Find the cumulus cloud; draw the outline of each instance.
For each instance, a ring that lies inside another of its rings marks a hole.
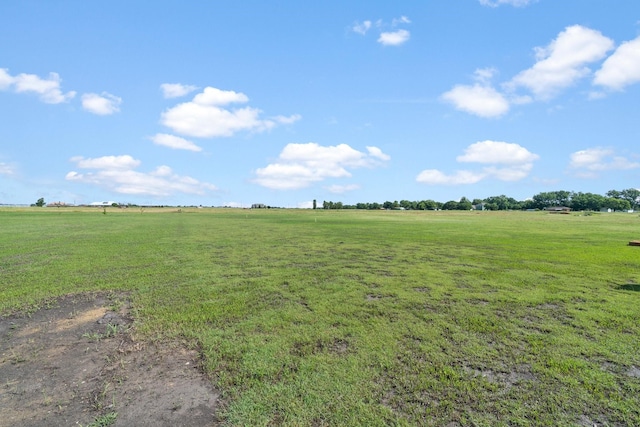
[[[213,191],[217,189],[213,184],[205,183],[188,176],[181,176],[174,173],[170,167],[162,165],[150,172],[140,172],[135,170],[141,162],[128,155],[120,156],[107,156],[96,158],[86,158],[79,156],[70,159],[80,169],[95,169],[95,171],[83,173],[72,171],[66,174],[66,180],[94,185],[121,194],[159,196],[169,196],[177,193],[196,194],[204,194],[209,191]]]
[[[477,83],[473,85],[456,85],[449,91],[442,95],[442,99],[451,104],[458,110],[486,118],[499,117],[508,112],[510,108],[509,101],[500,93],[490,86]]]
[[[367,146],[366,148],[370,156],[371,156],[383,161],[387,161],[390,160],[390,156],[382,152],[383,151],[379,148],[374,146]]]
[[[548,46],[535,49],[537,62],[530,68],[521,72],[505,85],[512,90],[524,87],[533,93],[536,98],[544,100],[549,99],[554,96],[561,90],[572,85],[580,79],[588,75],[591,71],[587,66],[587,64],[600,60],[613,48],[613,41],[603,35],[598,31],[578,25],[566,27]]]
[[[102,94],[88,93],[82,95],[82,105],[84,109],[94,114],[101,115],[110,115],[120,111],[119,107],[122,102],[121,98],[103,91]]]
[[[9,74],[7,69],[4,69],[0,68],[0,90],[7,90],[13,83],[13,77]]]
[[[533,167],[533,162],[540,157],[518,144],[487,140],[474,143],[467,147],[464,153],[455,159],[460,163],[477,163],[485,165],[480,171],[459,170],[452,174],[447,174],[435,169],[428,169],[421,172],[416,178],[417,182],[433,185],[450,185],[473,184],[485,179],[490,178],[509,182],[521,180],[529,174]]]
[[[122,155],[120,156],[105,156],[97,158],[85,158],[81,156],[76,156],[71,158],[70,161],[74,162],[79,168],[88,169],[98,169],[123,170],[137,168],[141,162],[128,155]]]
[[[0,90],[7,90],[12,89],[17,93],[33,93],[37,94],[42,102],[53,104],[57,104],[66,102],[75,97],[76,91],[70,91],[64,94],[61,90],[61,79],[59,75],[53,72],[49,74],[48,78],[42,78],[36,75],[22,73],[15,76],[11,76],[7,69],[0,69]]]
[[[488,164],[521,164],[530,163],[538,159],[539,156],[530,152],[525,148],[517,144],[498,141],[486,140],[472,144],[466,148],[464,154],[455,158],[459,162],[472,162]]]
[[[484,6],[497,7],[504,4],[513,6],[518,7],[523,7],[528,5],[537,1],[538,0],[479,0],[480,4]]]
[[[348,169],[366,167],[374,167],[381,166],[389,157],[376,147],[367,147],[368,154],[354,149],[346,144],[340,144],[336,146],[322,146],[316,143],[296,144],[287,144],[280,154],[276,162],[256,170],[253,182],[268,188],[283,190],[304,188],[314,183],[330,178],[343,178],[352,176]]]
[[[220,106],[235,103],[246,103],[249,99],[245,94],[232,91],[227,91],[212,87],[206,87],[203,92],[196,95],[193,100],[193,103],[201,105],[211,105]]]
[[[535,48],[536,62],[532,67],[522,71],[509,80],[500,85],[501,91],[494,88],[490,81],[497,72],[494,68],[477,69],[474,74],[475,83],[471,85],[456,85],[449,91],[442,95],[441,99],[453,105],[456,109],[485,118],[499,117],[507,113],[513,105],[526,104],[536,100],[547,100],[552,98],[564,89],[571,86],[581,79],[592,73],[588,65],[604,58],[613,47],[613,41],[595,30],[578,25],[565,28],[548,46]],[[597,74],[594,83],[614,88],[618,88],[640,80],[640,68],[638,64],[635,40],[627,45],[621,46],[619,56],[614,54]],[[594,98],[604,96],[598,93],[592,93],[589,97]],[[485,5],[498,4],[486,0]],[[526,93],[518,93],[520,89],[524,89]]]
[[[409,40],[410,36],[410,32],[404,29],[398,29],[400,30],[389,32],[382,32],[379,37],[377,41],[381,44],[385,46],[398,46],[403,44]]]
[[[472,184],[479,182],[486,177],[486,174],[475,172],[461,170],[449,175],[435,169],[428,169],[421,172],[416,178],[416,182],[432,185],[449,185]]]
[[[186,95],[198,89],[198,86],[189,85],[185,85],[178,83],[165,83],[160,86],[163,96],[163,97],[168,99],[171,98],[181,97]]]
[[[616,90],[622,90],[627,86],[634,83],[640,82],[640,37],[624,43],[619,46],[614,53],[605,60],[601,68],[595,73],[594,84],[606,87],[606,88]]]
[[[569,167],[575,175],[585,178],[593,178],[598,177],[600,172],[611,171],[620,171],[640,168],[640,163],[631,161],[625,157],[616,155],[613,149],[598,147],[573,152],[570,156],[570,160]]]
[[[274,128],[279,124],[287,124],[292,123],[300,119],[300,115],[284,116],[278,116],[271,118],[261,118],[261,110],[250,107],[245,107],[232,109],[227,105],[247,103],[249,99],[245,94],[232,91],[226,91],[211,87],[207,87],[200,93],[195,96],[192,101],[179,104],[163,112],[161,116],[161,123],[177,133],[188,136],[206,138],[231,136],[240,131],[260,132]]]
[[[150,138],[155,144],[165,146],[173,149],[186,150],[190,151],[199,152],[203,149],[191,141],[177,136],[162,133],[158,133]]]

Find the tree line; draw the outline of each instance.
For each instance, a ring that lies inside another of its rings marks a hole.
[[[624,190],[610,190],[604,195],[589,193],[566,191],[558,191],[542,192],[535,195],[530,199],[520,201],[504,195],[494,196],[483,199],[468,200],[465,196],[458,201],[451,200],[443,203],[429,199],[417,201],[402,200],[398,201],[372,202],[358,203],[351,205],[340,202],[324,201],[322,205],[322,209],[364,209],[368,210],[389,209],[422,210],[469,210],[473,209],[494,210],[539,210],[551,207],[566,207],[579,211],[599,211],[603,209],[610,209],[614,211],[623,211],[640,209],[640,189],[629,188]]]

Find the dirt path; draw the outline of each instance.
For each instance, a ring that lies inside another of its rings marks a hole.
[[[107,426],[212,426],[221,424],[215,415],[220,404],[219,395],[201,372],[197,352],[175,343],[149,344],[132,340],[131,321],[126,297],[108,298],[103,295],[75,295],[58,299],[42,309],[28,315],[0,317],[0,426],[87,426],[92,425]]]

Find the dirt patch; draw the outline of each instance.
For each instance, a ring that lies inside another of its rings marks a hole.
[[[100,295],[76,295],[60,298],[34,313],[0,317],[0,427],[21,425],[40,426],[110,425],[115,426],[211,426],[221,424],[216,415],[221,403],[219,395],[201,371],[198,352],[179,343],[147,343],[133,339],[133,323],[126,298]]]

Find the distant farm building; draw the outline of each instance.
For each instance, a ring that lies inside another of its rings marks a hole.
[[[112,201],[102,201],[98,202],[93,202],[89,205],[92,206],[101,206],[99,207],[106,206],[111,206],[115,204],[117,205],[119,203]]]

